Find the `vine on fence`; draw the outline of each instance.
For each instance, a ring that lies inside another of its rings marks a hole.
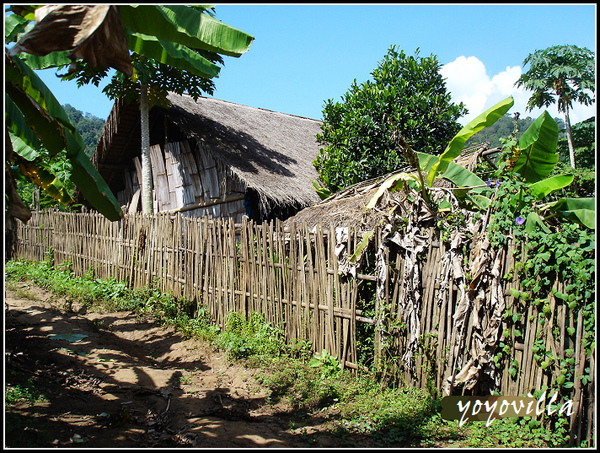
[[[509,290],[515,302],[502,313],[505,329],[498,343],[493,362],[497,369],[502,369],[518,342],[524,344],[525,326],[537,319],[539,325],[533,345],[534,359],[549,378],[550,386],[558,387],[563,396],[575,396],[577,390],[591,381],[591,365],[585,360],[595,351],[595,259],[595,198],[559,198],[553,195],[573,182],[573,175],[549,176],[558,161],[556,149],[558,131],[555,121],[545,111],[517,141],[517,120],[513,134],[503,142],[503,148],[486,183],[469,170],[451,161],[459,155],[465,140],[482,128],[490,126],[513,105],[510,97],[485,112],[462,129],[439,157],[418,153],[421,172],[427,173],[428,187],[419,179],[405,173],[394,174],[381,185],[391,190],[406,190],[408,186],[418,191],[432,193],[433,182],[441,178],[451,181],[458,188],[453,191],[459,202],[458,210],[454,205],[452,195],[433,204],[441,241],[450,245],[451,252],[465,260],[462,264],[463,288],[472,287],[477,276],[468,272],[473,269],[467,259],[480,259],[483,255],[471,252],[470,256],[466,248],[477,248],[478,244],[470,234],[470,224],[479,222],[482,215],[488,223],[485,229],[491,250],[507,249],[510,240],[515,243],[514,268],[504,276],[505,280],[514,280],[518,286]],[[547,341],[550,332],[555,340],[561,333],[561,321],[570,341],[575,346],[560,352],[553,341]],[[516,378],[521,364],[513,359],[506,369],[512,378]],[[565,416],[554,418],[555,427],[560,430],[567,424]],[[530,306],[537,308],[531,319],[525,319]],[[548,386],[535,390],[535,396],[546,390]],[[495,260],[503,254],[492,254],[488,256]],[[563,319],[558,319],[560,306]]]

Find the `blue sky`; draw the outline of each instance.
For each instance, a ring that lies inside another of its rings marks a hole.
[[[408,55],[413,55],[418,47],[422,57],[435,54],[442,65],[442,73],[447,79],[447,86],[455,102],[464,102],[470,111],[463,123],[510,95],[515,97],[515,105],[511,112],[519,111],[522,116],[537,117],[542,111],[525,112],[528,93],[514,88],[514,82],[523,71],[522,62],[529,53],[552,46],[570,44],[596,51],[596,4],[574,4],[277,4],[216,4],[217,19],[255,36],[255,40],[247,53],[238,58],[225,57],[225,65],[217,79],[214,97],[246,105],[322,120],[322,108],[327,99],[340,100],[355,79],[359,83],[366,81],[392,45],[396,45]],[[97,87],[91,86],[78,89],[74,82],[61,82],[50,69],[42,75],[61,103],[70,105],[106,120],[113,103]],[[576,107],[570,116],[573,124],[596,114],[594,107]],[[548,109],[552,116],[559,116],[555,107]]]

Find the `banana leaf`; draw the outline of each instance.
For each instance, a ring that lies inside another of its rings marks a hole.
[[[430,169],[437,161],[438,160],[438,156],[437,156],[422,152],[416,152],[417,156],[418,156],[419,162],[420,170],[427,173]]]
[[[453,162],[449,162],[447,170],[443,173],[442,178],[451,182],[459,188],[467,188],[471,191],[476,192],[483,192],[488,190],[486,183],[475,174],[466,168]]]
[[[23,53],[20,58],[24,61],[33,69],[38,69],[38,70],[67,65],[71,63],[71,59],[67,55],[68,51],[53,52],[43,57],[27,53]],[[17,41],[18,35],[23,32],[23,33],[34,27],[34,23],[17,14],[11,14],[5,17],[5,42],[8,43]]]
[[[404,181],[418,181],[418,177],[414,174],[402,173],[398,173],[387,178],[380,186],[377,191],[365,207],[365,211],[372,209],[377,203],[383,194],[388,189],[392,191],[396,188],[398,184]]]
[[[547,195],[557,190],[559,190],[569,185],[573,182],[574,176],[569,174],[570,175],[559,175],[549,178],[544,179],[535,183],[529,185],[533,195],[539,200],[543,199]]]
[[[219,21],[195,9],[182,5],[118,5],[123,25],[132,32],[154,36],[165,41],[177,43],[193,49],[200,49],[235,57],[239,57],[249,49],[254,37]]]
[[[17,14],[11,14],[5,16],[5,43],[14,42],[19,34],[24,31],[31,22]]]
[[[130,49],[138,54],[155,60],[161,63],[167,64],[190,72],[199,76],[209,78],[218,77],[220,67],[185,46],[175,43],[162,40],[153,36],[130,32],[126,34],[128,43]]]
[[[569,219],[577,222],[591,229],[595,229],[595,206],[596,202],[595,198],[590,197],[588,198],[562,198],[548,207],[553,211]]]
[[[34,132],[28,125],[26,120],[22,113],[14,103],[6,91],[5,93],[5,116],[11,120],[6,122],[6,125],[14,136],[13,143],[13,147],[15,147],[15,140],[20,140],[24,146],[17,144],[17,145],[21,151],[19,154],[23,157],[29,160],[33,160],[37,157],[38,153],[33,150],[38,149],[43,146]]]
[[[27,65],[33,69],[38,70],[63,67],[72,63],[71,59],[67,56],[70,52],[66,51],[62,51],[60,52],[53,52],[45,56],[40,56],[24,53],[20,57]]]
[[[503,116],[514,105],[514,99],[510,95],[509,97],[490,108],[477,117],[460,130],[458,134],[452,139],[443,153],[438,157],[438,161],[433,164],[428,171],[427,180],[427,184],[431,187],[437,175],[446,171],[450,162],[460,155],[464,147],[465,142],[473,135],[486,127],[490,126]]]
[[[38,76],[23,62],[17,57],[10,57],[5,53],[5,89],[6,97],[10,102],[10,108],[6,109],[6,125],[12,132],[24,128],[24,132],[16,135],[26,145],[32,148],[40,145],[44,146],[52,157],[64,149],[73,167],[71,178],[87,200],[96,209],[110,220],[120,219],[121,209],[116,199],[85,153],[83,142],[79,134],[69,120],[65,111]],[[35,175],[35,170],[26,170],[30,174]],[[32,132],[36,139],[29,141]],[[19,145],[15,151],[25,149]]]
[[[17,57],[10,57],[5,54],[5,91],[8,96],[21,112],[23,118],[52,156],[61,150],[65,148],[66,139],[64,131],[69,130],[74,133],[79,140],[79,145],[83,146],[82,140],[69,120],[67,114],[51,92],[42,81],[27,64]]]
[[[534,183],[547,177],[552,171],[558,161],[559,156],[556,150],[558,138],[558,127],[555,121],[546,110],[542,115],[536,119],[520,138],[518,145],[521,151],[518,159],[514,167],[513,171],[521,175],[525,182]]]

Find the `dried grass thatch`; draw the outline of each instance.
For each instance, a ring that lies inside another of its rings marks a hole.
[[[195,101],[189,96],[169,94],[171,105],[168,111],[170,120],[216,159],[227,165],[239,179],[258,193],[264,205],[295,205],[301,207],[308,206],[320,201],[310,181],[319,178],[313,163],[319,148],[315,137],[320,131],[321,122],[315,120],[242,105],[210,98],[201,98]]]
[[[307,207],[285,221],[288,226],[292,223],[301,224],[305,223],[310,227],[320,223],[324,228],[335,227],[345,227],[351,225],[358,228],[359,233],[364,233],[371,230],[385,218],[389,215],[390,209],[394,209],[394,215],[398,218],[406,218],[408,213],[413,209],[413,204],[407,197],[407,193],[386,191],[384,195],[385,199],[380,205],[384,206],[367,211],[366,206],[373,197],[383,182],[397,173],[415,173],[416,169],[408,167],[382,176],[358,183],[340,191],[317,204]],[[487,151],[488,143],[467,148],[453,161],[473,172],[482,154]],[[441,191],[454,187],[452,183],[443,179],[436,179],[432,187]]]
[[[173,129],[178,129],[178,140],[186,139],[193,144],[196,152],[209,154],[214,160],[221,163],[248,188],[254,189],[258,193],[263,211],[276,206],[290,206],[298,210],[320,201],[311,182],[319,177],[312,163],[320,149],[315,136],[320,130],[321,121],[242,105],[207,97],[201,97],[196,101],[190,96],[170,93],[168,97],[171,105],[167,108],[154,107],[150,112],[151,134],[151,145],[174,139]],[[117,100],[106,123],[92,160],[113,191],[118,191],[123,168],[129,165],[133,158],[140,155],[140,143],[139,108],[137,104],[126,104]]]

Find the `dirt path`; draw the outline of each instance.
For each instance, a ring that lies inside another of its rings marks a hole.
[[[68,313],[59,309],[61,302],[48,293],[21,283],[21,288],[11,285],[12,290],[6,289],[5,332],[5,374],[7,386],[32,382],[48,399],[34,404],[20,403],[6,411],[6,446],[129,448],[133,447],[260,448],[307,447],[307,433],[318,431],[321,421],[312,419],[303,430],[292,429],[294,414],[285,404],[269,405],[266,400],[267,393],[254,380],[255,370],[228,364],[222,354],[216,354],[200,342],[186,339],[176,332],[142,321],[131,313],[85,313],[80,310]],[[317,438],[311,437],[312,447],[339,447],[339,439],[322,432]]]

